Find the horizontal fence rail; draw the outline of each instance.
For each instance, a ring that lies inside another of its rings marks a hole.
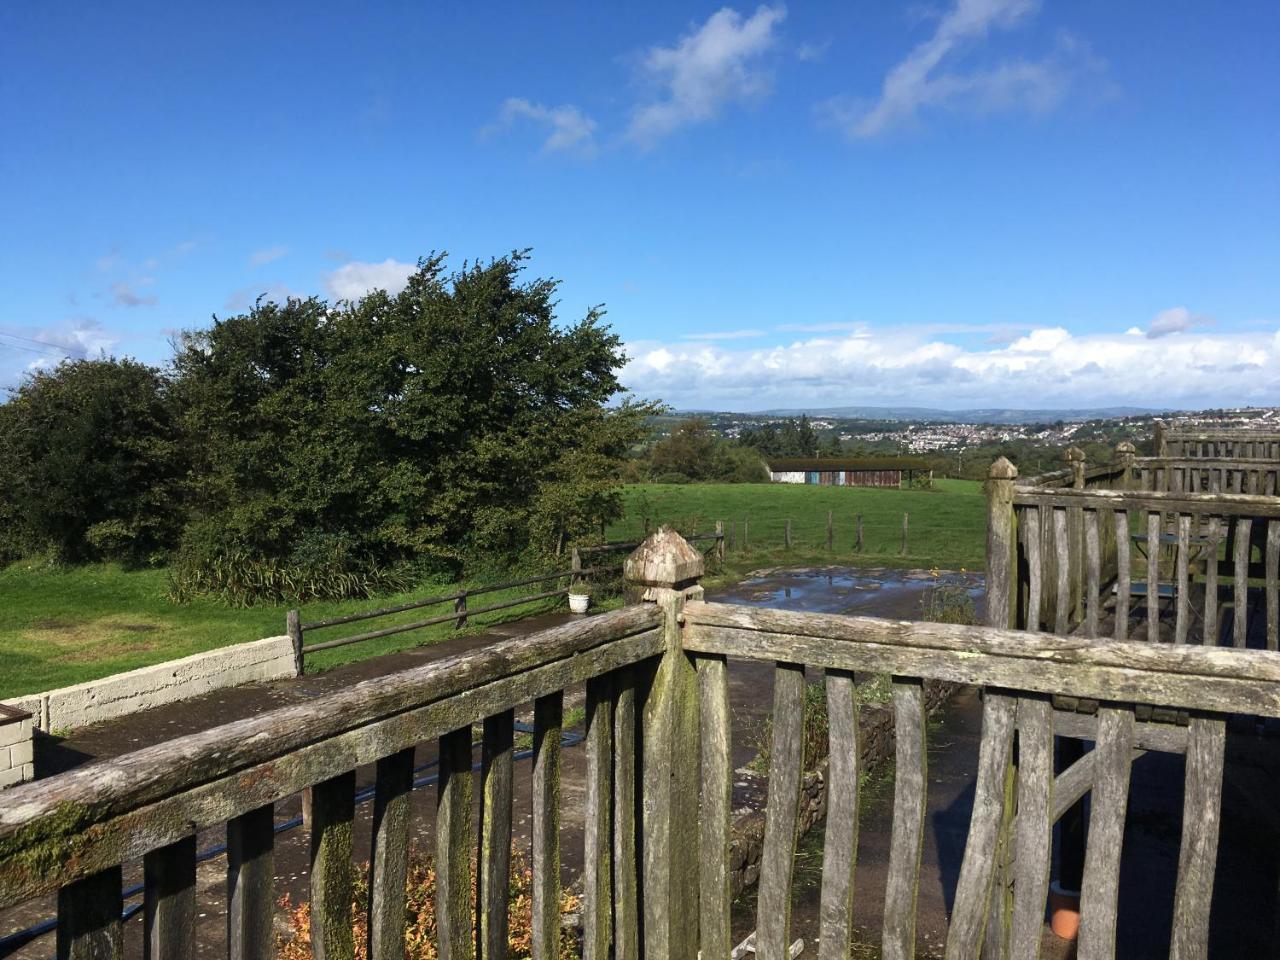
[[[1156,423],[1156,452],[1158,456],[1197,458],[1262,458],[1274,460],[1280,459],[1280,432],[1253,428],[1209,428],[1179,427]]]

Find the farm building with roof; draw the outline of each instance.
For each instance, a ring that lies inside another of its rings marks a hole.
[[[862,487],[900,487],[905,476],[909,486],[915,473],[932,475],[928,461],[916,458],[890,457],[865,457],[861,458],[776,458],[768,461],[771,482],[786,483]]]

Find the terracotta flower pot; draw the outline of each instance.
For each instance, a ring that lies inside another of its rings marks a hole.
[[[1077,938],[1080,922],[1080,895],[1078,891],[1064,890],[1056,881],[1051,884],[1048,900],[1051,930],[1058,937],[1072,942]]]

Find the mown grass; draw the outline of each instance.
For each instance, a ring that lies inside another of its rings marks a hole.
[[[0,661],[0,699],[81,682],[227,645],[285,633],[286,606],[268,605],[234,609],[206,599],[176,605],[167,598],[167,572],[162,569],[126,570],[111,564],[51,569],[48,565],[16,563],[0,571]],[[308,672],[436,641],[455,633],[452,622],[307,655]],[[478,581],[455,585],[425,585],[406,592],[368,600],[307,604],[302,610],[303,621],[316,620],[455,592],[461,586],[472,588],[483,585]],[[332,639],[445,613],[451,603],[315,632],[306,642]],[[472,631],[564,605],[556,598],[472,618],[467,629]],[[474,597],[473,608],[540,591],[537,584]]]
[[[981,569],[985,554],[985,500],[980,482],[940,479],[933,490],[828,487],[784,484],[635,484],[625,487],[626,518],[608,527],[609,539],[637,539],[644,533],[646,517],[652,528],[667,522],[686,532],[711,532],[720,519],[730,540],[722,576],[732,577],[765,564],[803,565],[840,563],[892,566]],[[855,552],[855,517],[863,516],[863,550]],[[901,552],[903,513],[908,515],[908,552]],[[832,511],[833,550],[827,551],[827,512]],[[792,520],[792,548],[784,548],[786,519]]]

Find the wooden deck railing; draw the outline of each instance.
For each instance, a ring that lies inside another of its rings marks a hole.
[[[886,958],[915,957],[915,918],[929,781],[921,685],[927,678],[980,685],[985,691],[973,813],[951,912],[946,957],[1035,958],[1043,926],[1053,823],[1065,808],[1091,789],[1093,806],[1084,876],[1080,958],[1111,957],[1129,769],[1136,748],[1186,753],[1186,786],[1170,957],[1206,956],[1223,770],[1225,716],[1235,712],[1280,718],[1280,653],[1138,644],[1006,630],[1014,580],[995,572],[985,628],[767,610],[702,602],[703,556],[666,528],[651,536],[626,562],[627,578],[645,591],[642,604],[493,646],[7,791],[0,812],[0,909],[57,891],[59,957],[115,958],[121,945],[121,864],[144,861],[147,956],[162,959],[191,956],[195,903],[194,832],[228,823],[228,955],[264,959],[272,952],[272,805],[305,789],[311,860],[312,951],[318,960],[352,957],[354,769],[375,764],[377,799],[370,853],[369,958],[403,958],[405,875],[413,746],[438,737],[441,768],[436,812],[437,908],[440,957],[505,957],[506,882],[511,833],[513,710],[533,702],[533,956],[548,960],[558,951],[561,801],[559,748],[563,690],[581,681],[587,684],[583,958],[728,958],[731,948],[729,867],[733,729],[728,704],[728,657],[773,662],[775,677],[767,810],[754,943],[761,960],[788,957],[806,669],[823,673],[830,730],[829,800],[822,869],[820,959],[847,958],[850,943],[860,779],[854,673],[891,674],[898,752],[882,946]],[[1055,777],[1051,760],[1055,730],[1079,730],[1077,718],[1053,707],[1053,696],[1066,693],[1099,702],[1092,732],[1098,748]],[[478,788],[472,785],[471,724],[485,728]],[[1047,507],[1072,506],[1089,492],[1052,491]],[[1012,540],[998,528],[991,543],[1010,546],[996,565],[1013,562]],[[477,857],[478,893],[473,916],[469,865]],[[471,816],[473,788],[481,796],[478,836]],[[1185,727],[1160,722],[1166,716],[1186,716]]]
[[[1240,427],[1235,428],[1221,427],[1212,428],[1172,426],[1157,420],[1155,428],[1155,452],[1158,457],[1240,459],[1259,459],[1280,460],[1280,432]]]

